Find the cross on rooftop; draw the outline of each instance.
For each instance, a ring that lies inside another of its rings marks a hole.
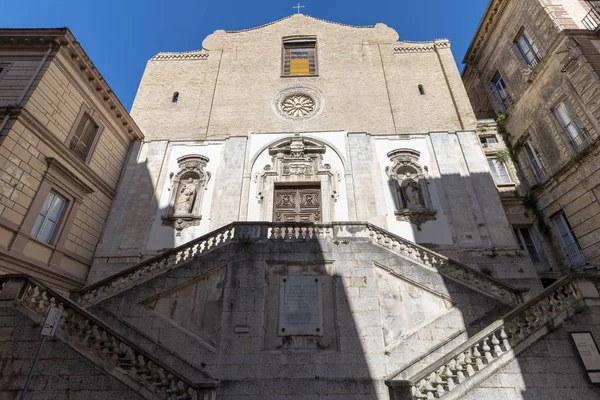
[[[297,14],[300,14],[300,8],[304,8],[305,6],[300,5],[300,3],[297,4],[299,5],[292,7],[297,9]]]

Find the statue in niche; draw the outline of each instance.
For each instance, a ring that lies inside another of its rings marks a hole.
[[[421,225],[428,221],[436,219],[437,211],[433,209],[431,200],[428,189],[428,184],[426,179],[427,169],[418,163],[420,152],[410,149],[398,149],[387,154],[393,163],[391,167],[386,167],[386,172],[391,180],[389,181],[396,208],[395,214],[398,220],[410,222],[417,226],[417,230],[421,230]]]
[[[188,178],[187,182],[183,183],[180,188],[175,209],[175,214],[191,214],[193,206],[196,195],[196,188],[192,178]]]
[[[402,193],[406,207],[407,208],[420,208],[424,207],[424,204],[420,188],[418,182],[410,178],[410,174],[407,174],[407,179],[404,180],[401,186],[402,188]]]
[[[210,159],[201,155],[193,154],[178,158],[179,172],[172,176],[172,184],[170,188],[171,194],[169,202],[169,206],[166,213],[162,218],[163,224],[171,226],[175,229],[177,237],[181,236],[181,232],[185,229],[192,226],[198,226],[202,218],[201,213],[203,193],[206,188],[211,175],[205,168]]]

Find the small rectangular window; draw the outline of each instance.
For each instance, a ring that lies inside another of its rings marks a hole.
[[[501,110],[504,112],[512,102],[512,98],[508,92],[506,85],[499,71],[495,73],[492,79],[492,87],[496,96]]]
[[[554,114],[561,125],[575,151],[578,152],[582,150],[590,144],[590,139],[586,132],[580,128],[572,116],[572,115],[563,101],[554,108]]]
[[[50,191],[35,222],[32,232],[32,237],[46,243],[50,244],[54,237],[57,228],[65,208],[67,201],[62,197],[53,191]]]
[[[299,40],[288,40],[283,43],[283,61],[282,76],[298,76],[317,75],[316,44],[316,40],[297,39]]]
[[[505,165],[502,161],[496,158],[489,158],[488,162],[493,178],[496,184],[511,184],[512,182],[509,175]]]
[[[87,159],[91,148],[94,143],[99,127],[86,112],[84,114],[78,126],[69,143],[69,149],[75,153],[84,163]]]
[[[585,259],[578,242],[563,212],[561,212],[552,218],[554,224],[563,244],[565,251],[572,266],[574,267],[585,264]]]
[[[516,40],[515,43],[527,65],[532,67],[536,66],[539,62],[540,58],[539,54],[532,41],[528,34],[523,30]]]
[[[491,136],[486,136],[480,137],[480,139],[481,143],[486,144],[494,144],[498,143],[498,141],[495,135]]]

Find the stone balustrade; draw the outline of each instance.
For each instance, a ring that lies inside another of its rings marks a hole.
[[[489,276],[480,273],[476,273],[474,269],[468,266],[452,260],[426,248],[418,245],[373,225],[368,224],[369,232],[372,242],[379,244],[429,267],[437,269],[442,274],[471,286],[483,292],[493,296],[507,303],[522,300],[518,291],[506,284]]]
[[[154,257],[121,272],[99,281],[82,289],[78,294],[77,301],[80,305],[84,306],[95,303],[122,291],[136,284],[140,283],[178,266],[183,263],[199,257],[204,254],[232,241],[235,231],[235,227],[233,223],[219,229],[183,245]]]
[[[83,306],[96,303],[191,260],[195,259],[223,245],[233,242],[247,243],[271,240],[296,241],[319,240],[345,240],[349,238],[362,238],[387,248],[431,268],[435,268],[441,273],[496,297],[507,304],[520,299],[519,291],[499,281],[480,273],[469,267],[451,260],[437,253],[384,230],[371,224],[362,222],[344,222],[324,224],[253,222],[235,222],[158,256],[152,258],[122,272],[83,288],[78,294],[78,302]]]
[[[551,286],[541,294],[518,307],[502,318],[470,338],[464,343],[408,380],[392,380],[387,383],[395,392],[395,399],[408,400],[441,398],[451,393],[455,389],[487,369],[497,369],[514,356],[516,347],[523,344],[542,328],[553,329],[559,317],[564,317],[564,313],[582,298],[571,276],[569,276]]]
[[[206,383],[193,383],[165,365],[159,360],[119,335],[99,320],[65,297],[26,276],[5,275],[0,277],[0,300],[6,301],[11,299],[31,312],[38,315],[41,322],[50,307],[62,308],[62,315],[56,336],[93,361],[101,367],[103,363],[106,370],[119,372],[113,375],[144,397],[150,399],[179,400],[196,400],[212,398],[202,387],[207,387]]]

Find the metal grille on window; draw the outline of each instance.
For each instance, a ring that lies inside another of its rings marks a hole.
[[[54,236],[57,227],[66,205],[66,200],[62,197],[53,191],[50,191],[35,222],[32,232],[32,237],[46,243],[50,243]]]
[[[586,133],[586,132],[579,127],[572,116],[565,103],[560,102],[554,110],[554,112],[558,120],[561,124],[568,138],[575,150],[577,152],[581,151],[591,143],[590,137]]]
[[[283,75],[287,76],[316,75],[316,41],[291,41],[289,42],[284,42],[283,67]]]
[[[564,214],[560,213],[552,218],[552,219],[561,239],[564,246],[564,249],[572,266],[574,267],[585,264],[585,259],[578,242]]]
[[[78,127],[69,144],[69,149],[75,153],[82,161],[86,161],[90,150],[93,144],[98,130],[98,126],[94,122],[86,113],[82,119]]]

